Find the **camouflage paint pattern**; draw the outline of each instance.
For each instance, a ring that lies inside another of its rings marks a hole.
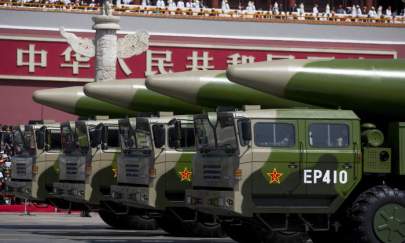
[[[334,213],[362,179],[362,166],[360,158],[360,129],[358,117],[352,111],[338,110],[277,109],[279,110],[257,110],[233,112],[236,131],[239,132],[237,120],[241,118],[248,118],[251,123],[252,141],[242,147],[239,135],[239,148],[233,157],[213,151],[204,156],[198,151],[193,161],[194,171],[193,187],[201,187],[208,188],[203,190],[194,189],[186,191],[186,200],[189,206],[205,212],[214,214],[252,217],[256,213]],[[349,142],[347,147],[337,148],[323,148],[311,146],[309,140],[309,126],[314,123],[319,124],[345,124],[349,129]],[[278,146],[258,146],[255,141],[255,125],[266,122],[271,123],[291,124],[294,128],[294,144],[284,147]],[[220,180],[208,180],[204,175],[204,168],[208,166],[217,165],[222,166],[221,178],[227,177],[236,180],[232,185],[226,185]],[[347,175],[344,183],[337,178],[335,183],[332,176],[326,177],[327,171],[339,173],[344,170]],[[315,183],[314,176],[315,170],[323,174]],[[305,178],[305,171],[311,174],[310,178]],[[227,188],[230,190],[224,190],[220,188]],[[237,178],[234,174],[239,174]]]
[[[184,195],[186,189],[191,189],[192,175],[192,158],[195,153],[192,149],[173,148],[169,146],[168,135],[169,122],[172,118],[192,120],[192,116],[168,116],[170,117],[150,118],[146,118],[152,130],[152,125],[163,125],[165,128],[165,143],[164,148],[157,148],[153,144],[153,151],[151,157],[152,161],[151,165],[145,169],[141,169],[144,165],[138,165],[139,171],[148,171],[149,180],[147,180],[147,187],[141,187],[136,185],[136,178],[124,178],[118,181],[118,185],[113,185],[111,189],[113,197],[113,201],[132,207],[163,210],[168,207],[184,206]],[[132,159],[132,164],[139,163],[149,163],[149,161],[144,159],[142,160],[132,157],[127,157],[128,161]],[[118,168],[119,174],[125,173],[125,168]],[[135,123],[136,118],[130,118],[132,127]],[[186,126],[192,126],[191,121],[183,123]],[[118,166],[125,166],[125,163],[118,162]],[[149,174],[152,169],[153,175]],[[124,182],[126,185],[119,185]],[[134,185],[127,185],[134,182]],[[144,176],[142,173],[140,176]]]
[[[97,206],[104,197],[103,191],[108,192],[111,185],[116,184],[116,177],[114,167],[117,163],[117,158],[121,149],[114,147],[102,148],[98,147],[90,148],[87,155],[69,155],[65,154],[61,155],[61,158],[65,157],[70,165],[68,165],[59,160],[60,175],[59,182],[54,183],[55,197],[64,200],[86,205]],[[89,126],[96,126],[101,123],[111,129],[118,129],[118,120],[100,120],[96,121],[78,121],[85,124],[87,128],[87,139],[89,139]],[[78,122],[67,122],[62,125],[69,124],[73,131]],[[69,174],[68,170],[72,171],[73,168],[77,172]],[[66,168],[70,166],[70,169]]]
[[[146,81],[146,86],[150,89],[165,95],[180,99],[190,103],[213,108],[220,106],[232,106],[241,107],[244,105],[260,105],[265,108],[277,108],[300,107],[310,107],[309,105],[302,103],[288,100],[271,95],[237,84],[231,82],[227,79],[225,71],[191,71],[175,73],[149,76]]]
[[[129,109],[145,112],[160,111],[169,111],[180,114],[190,114],[199,113],[203,111],[202,107],[185,102],[175,98],[160,94],[150,90],[145,87],[145,80],[141,79],[130,79],[126,80],[120,80],[108,81],[100,83],[90,83],[85,85],[84,91],[87,96]]]
[[[33,100],[38,103],[63,111],[80,116],[86,117],[90,116],[103,115],[107,115],[111,117],[124,117],[130,115],[135,115],[135,111],[118,106],[92,98],[88,97],[84,94],[82,86],[74,86],[72,87],[60,88],[40,90],[33,92]]]
[[[358,112],[390,116],[402,118],[405,110],[405,100],[402,92],[405,88],[405,60],[380,60],[341,59],[337,60],[282,60],[269,63],[257,63],[231,66],[227,71],[227,76],[231,81],[283,98],[325,107],[349,109]]]

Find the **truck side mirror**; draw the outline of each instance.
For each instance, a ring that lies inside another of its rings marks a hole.
[[[182,135],[182,131],[181,122],[180,120],[176,120],[175,124],[174,125],[176,140],[176,148],[181,147]]]
[[[102,143],[102,127],[104,126],[98,125],[99,126],[95,127],[93,131],[90,131],[89,136],[90,134],[90,139],[91,147],[94,148],[98,146]]]
[[[41,128],[42,129],[38,129],[40,130],[35,131],[37,147],[39,149],[46,149],[45,144],[46,144],[45,141],[46,138],[45,133],[46,130]]]
[[[156,148],[160,148],[164,146],[162,145],[165,145],[165,129],[163,125],[155,125],[152,127],[153,133],[153,137],[155,145]]]
[[[103,150],[107,150],[108,148],[108,126],[102,126],[101,131],[101,147]]]
[[[250,120],[246,119],[241,121],[241,127],[242,139],[245,141],[250,141],[252,138],[251,128],[251,124]]]

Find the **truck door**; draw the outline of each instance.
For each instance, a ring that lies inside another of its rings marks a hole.
[[[306,123],[306,164],[303,173],[303,182],[306,186],[307,192],[312,198],[311,203],[307,206],[321,207],[325,208],[330,206],[335,200],[344,197],[350,189],[356,179],[355,174],[355,164],[357,149],[356,140],[353,136],[353,128],[352,121],[338,120],[329,120],[325,121],[315,120],[308,120]]]
[[[302,144],[298,122],[295,120],[260,120],[253,123],[253,172],[252,195],[254,203],[259,206],[261,204],[269,206],[278,207],[293,206],[300,202],[300,195],[305,195],[305,189],[300,182],[301,171],[303,164],[303,159]]]
[[[58,158],[61,153],[61,142],[60,129],[46,129],[45,136],[45,149],[44,147],[45,154],[46,166],[44,175],[46,182],[46,186],[51,189],[53,182],[57,181],[59,170]]]
[[[192,183],[192,177],[193,173],[192,168],[192,159],[195,153],[194,150],[195,142],[194,129],[192,124],[183,123],[181,129],[181,139],[179,144],[175,144],[176,140],[174,139],[176,130],[172,127],[169,127],[168,132],[168,146],[169,148],[166,152],[166,173],[165,177],[166,181],[166,190],[165,188],[166,198],[170,201],[184,201],[185,189],[191,189]]]

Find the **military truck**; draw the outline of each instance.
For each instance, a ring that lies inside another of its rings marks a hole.
[[[122,152],[118,159],[118,170],[117,185],[111,186],[111,197],[108,203],[125,205],[133,209],[140,210],[155,218],[161,228],[174,235],[181,236],[198,236],[202,237],[213,236],[222,236],[223,232],[219,223],[213,218],[185,207],[184,198],[186,188],[191,190],[191,185],[193,173],[191,162],[195,149],[195,140],[192,116],[176,116],[176,119],[183,122],[182,128],[177,130],[182,138],[176,141],[174,132],[176,124],[170,122],[174,114],[162,113],[160,117],[138,118],[123,119],[119,121],[119,130]]]
[[[146,225],[142,217],[142,224],[136,223],[139,217],[131,212],[127,212],[120,214],[113,214],[113,209],[100,207],[100,202],[105,196],[110,194],[110,186],[116,182],[116,178],[115,174],[117,166],[117,158],[120,153],[118,131],[118,120],[96,120],[88,121],[80,120],[78,121],[71,121],[62,123],[60,127],[62,146],[62,154],[59,158],[58,168],[59,170],[59,181],[54,183],[54,197],[67,203],[73,208],[80,209],[84,211],[99,211],[100,217],[109,225],[116,228],[155,228],[155,223],[153,219],[149,219]]]
[[[7,190],[19,198],[26,199],[37,202],[48,202],[49,194],[53,191],[52,186],[58,177],[55,165],[61,152],[60,133],[60,127],[59,123],[48,123],[43,124],[37,124],[21,125],[15,128],[13,134],[13,139],[15,154],[12,159],[11,181],[7,183]]]
[[[405,243],[405,162],[404,158],[405,122],[379,123],[379,128],[370,123],[361,124],[359,118],[354,112],[347,110],[309,109],[286,109],[264,110],[253,109],[242,111],[210,113],[193,116],[196,135],[196,154],[193,160],[193,174],[192,189],[186,191],[186,202],[189,207],[216,216],[221,220],[223,228],[229,236],[239,242],[303,242],[307,232],[314,242],[368,242]]]

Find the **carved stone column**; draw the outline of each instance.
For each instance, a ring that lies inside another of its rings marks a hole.
[[[95,70],[95,81],[98,82],[103,81],[112,80],[116,79],[116,71],[117,49],[117,38],[116,31],[120,29],[119,22],[119,17],[113,16],[100,15],[92,18],[93,22],[94,22],[93,29],[96,30],[95,45],[95,55],[96,59]]]

